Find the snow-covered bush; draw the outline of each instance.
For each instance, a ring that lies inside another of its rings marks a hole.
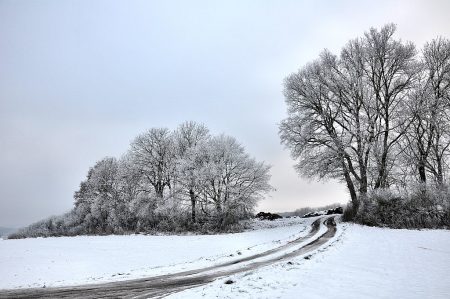
[[[25,228],[20,229],[14,233],[8,236],[9,239],[14,239],[30,237],[47,237],[65,235],[75,235],[83,233],[85,230],[79,224],[76,219],[73,211],[59,216],[52,216],[46,219],[37,222]]]
[[[435,228],[449,226],[450,194],[447,189],[440,189],[428,187],[426,189],[419,185],[412,189],[409,195],[405,196],[404,193],[395,192],[389,189],[379,189],[369,192],[366,197],[362,199],[361,204],[356,214],[355,220],[360,223],[373,226],[385,226],[395,228]]]

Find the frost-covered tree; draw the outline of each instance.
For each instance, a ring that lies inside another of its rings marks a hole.
[[[203,125],[193,122],[184,122],[174,132],[164,128],[153,128],[142,134],[132,141],[129,151],[119,159],[107,157],[97,162],[88,172],[86,179],[81,182],[79,190],[74,193],[75,207],[68,213],[58,217],[52,217],[34,224],[19,233],[13,237],[89,234],[96,233],[118,233],[155,230],[174,231],[190,229],[224,229],[251,214],[256,204],[271,188],[269,184],[269,166],[250,157],[245,150],[234,138],[221,135],[217,137],[211,136],[208,129]]]
[[[406,185],[405,179],[418,179],[419,182],[425,184],[427,181],[427,169],[432,148],[436,125],[435,120],[436,107],[434,101],[430,101],[432,98],[426,88],[420,83],[415,90],[411,92],[410,110],[408,114],[411,117],[412,121],[406,131],[405,137],[403,141],[405,145],[401,156],[402,160],[401,168],[403,168],[406,176],[403,180],[403,185]]]
[[[447,159],[449,155],[450,137],[450,40],[443,38],[437,38],[426,44],[423,51],[423,56],[426,79],[426,88],[428,91],[431,104],[431,108],[430,115],[433,119],[432,157],[428,163],[428,169],[434,177],[438,185],[442,185],[444,181],[445,173],[448,168]]]
[[[317,60],[309,64],[296,73],[289,76],[285,81],[285,95],[288,108],[288,117],[280,124],[280,136],[283,143],[290,148],[292,156],[299,161],[295,167],[304,177],[333,178],[344,178],[350,193],[353,203],[357,203],[356,187],[350,175],[349,165],[347,159],[350,136],[347,131],[343,130],[337,118],[339,105],[335,106],[335,101],[329,101],[328,98],[330,93],[326,78],[327,74],[330,70],[325,62],[324,54]]]
[[[172,134],[167,128],[153,128],[135,138],[135,139],[131,144],[131,148],[129,154],[135,167],[137,168],[143,178],[152,186],[159,201],[162,201],[166,187],[170,189],[174,173],[175,148]]]
[[[442,38],[438,38],[426,44],[422,52],[420,79],[411,91],[409,104],[410,110],[409,116],[412,121],[404,140],[404,150],[402,154],[404,161],[403,167],[410,176],[410,179],[415,179],[424,185],[430,180],[436,184],[442,186],[444,182],[445,172],[450,142],[450,108],[448,99],[450,92],[450,42]]]
[[[92,232],[99,231],[106,231],[108,228],[114,231],[120,227],[120,219],[119,214],[124,208],[121,204],[120,195],[120,191],[118,175],[118,164],[115,158],[107,157],[97,162],[94,167],[89,170],[86,180],[80,184],[80,189],[75,194],[75,208],[81,217],[88,230]]]
[[[323,52],[318,59],[285,79],[285,96],[288,109],[288,116],[280,125],[280,139],[291,151],[293,157],[298,160],[296,168],[302,175],[309,177],[341,179],[346,183],[354,206],[358,208],[361,196],[365,196],[369,188],[383,188],[389,186],[394,177],[389,175],[395,165],[400,140],[405,133],[410,121],[406,113],[404,102],[408,100],[408,91],[418,79],[418,64],[415,59],[416,53],[414,45],[394,39],[395,25],[385,25],[381,30],[372,29],[361,38],[350,41],[342,50],[340,58],[327,51]]]
[[[364,36],[365,50],[365,75],[369,82],[369,87],[376,112],[374,147],[375,168],[374,179],[374,188],[384,188],[390,185],[389,174],[395,164],[395,160],[398,154],[398,143],[405,133],[411,121],[407,113],[406,105],[409,100],[409,92],[419,78],[420,67],[417,61],[417,51],[411,42],[405,43],[393,37],[397,26],[390,24],[385,26],[379,31],[373,28]]]
[[[199,196],[203,192],[205,183],[205,166],[206,159],[205,144],[208,140],[210,138],[209,131],[205,126],[191,121],[181,124],[175,132],[174,136],[176,148],[176,173],[181,195],[188,197],[191,205],[191,220],[194,224],[196,221],[196,206]]]
[[[220,226],[229,215],[244,215],[250,213],[258,200],[262,198],[264,194],[270,191],[271,187],[269,183],[270,177],[269,171],[271,167],[261,162],[257,162],[248,156],[244,149],[234,138],[222,135],[210,139],[206,147],[207,153],[206,178],[204,204],[212,203],[216,215]]]

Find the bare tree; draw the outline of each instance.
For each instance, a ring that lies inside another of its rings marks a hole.
[[[357,206],[358,202],[356,187],[351,174],[352,162],[349,158],[348,148],[351,142],[351,135],[343,126],[340,120],[342,104],[340,98],[336,98],[327,76],[330,71],[328,53],[324,53],[320,59],[306,66],[297,73],[290,76],[285,80],[285,95],[288,108],[288,117],[280,124],[280,135],[282,142],[291,149],[292,156],[299,161],[295,168],[305,177],[332,178],[342,178],[346,182],[353,203]]]
[[[403,168],[410,168],[409,172],[412,177],[417,177],[418,181],[422,183],[424,188],[430,176],[437,185],[442,185],[444,182],[444,171],[450,143],[450,129],[449,122],[450,118],[448,97],[450,88],[450,42],[442,38],[438,38],[426,44],[422,52],[420,79],[415,85],[413,90],[410,92],[409,111],[409,115],[412,121],[403,141],[404,145],[404,151],[402,155],[404,161]]]
[[[132,158],[132,162],[138,168],[141,175],[154,189],[158,200],[161,201],[164,195],[164,191],[166,187],[170,188],[174,172],[174,159],[175,155],[173,137],[170,131],[164,128],[153,128],[138,136],[131,144],[131,148],[129,153]]]
[[[203,175],[206,159],[204,145],[210,137],[209,134],[209,130],[203,125],[192,122],[186,122],[181,124],[175,132],[175,138],[177,158],[176,165],[177,180],[182,190],[187,192],[191,205],[191,219],[194,224],[196,221],[196,204],[199,197],[203,190],[204,180],[204,175]]]
[[[374,107],[377,113],[375,128],[374,156],[376,164],[376,174],[374,178],[374,188],[383,188],[389,186],[389,172],[392,167],[397,153],[395,149],[411,121],[407,116],[405,104],[408,100],[408,92],[419,78],[420,69],[416,59],[416,49],[412,43],[403,43],[393,38],[396,28],[393,24],[385,25],[380,31],[372,28],[365,36],[364,41],[366,54],[364,59],[365,69],[365,75],[370,83],[369,87],[373,95]]]
[[[450,127],[449,123],[450,119],[450,40],[442,38],[437,38],[426,44],[423,51],[424,66],[427,78],[425,89],[427,89],[431,108],[430,115],[432,126],[432,149],[433,157],[427,165],[429,170],[433,175],[438,185],[442,185],[444,181],[444,172],[446,160],[450,144]]]
[[[249,213],[256,203],[265,194],[272,189],[269,183],[270,177],[269,173],[270,167],[262,163],[257,162],[246,154],[244,149],[234,138],[222,135],[209,139],[206,149],[208,156],[204,174],[206,183],[204,192],[207,196],[203,199],[213,202],[220,226],[226,215],[235,215]]]
[[[86,180],[81,183],[80,188],[75,194],[75,207],[83,218],[90,232],[104,231],[108,228],[114,231],[120,224],[120,212],[124,208],[120,204],[120,192],[118,176],[118,164],[116,158],[106,157],[95,164],[89,171]]]
[[[319,59],[307,65],[297,73],[290,75],[285,81],[285,95],[288,108],[288,117],[280,124],[280,135],[282,143],[289,147],[294,158],[298,159],[297,170],[306,177],[335,178],[344,180],[348,188],[354,208],[359,206],[359,195],[365,196],[370,185],[374,188],[386,187],[389,183],[389,171],[393,167],[399,143],[410,121],[407,117],[403,103],[408,100],[408,93],[417,79],[418,66],[415,60],[416,52],[414,47],[411,43],[404,44],[394,39],[395,25],[385,25],[381,30],[371,29],[363,38],[352,40],[344,47],[339,58],[327,51],[322,52]]]

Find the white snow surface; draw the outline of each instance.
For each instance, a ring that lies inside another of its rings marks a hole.
[[[311,223],[315,219],[285,218],[273,221],[266,221],[254,220],[248,222],[249,229],[243,233],[208,235],[163,235],[159,236],[145,235],[60,237],[11,240],[0,240],[0,289],[61,286],[105,282],[146,277],[200,268],[258,253],[276,247],[307,233]]]
[[[284,262],[265,267],[257,270],[220,279],[208,285],[191,289],[171,295],[167,298],[335,298],[450,298],[450,230],[396,230],[339,223],[337,234],[331,241],[312,253],[292,259],[291,265]],[[223,284],[228,279],[234,280],[234,284]]]
[[[450,230],[397,230],[366,227],[352,224],[338,223],[338,232],[332,240],[313,252],[292,259],[290,264],[282,262],[244,273],[222,278],[212,283],[173,294],[170,298],[377,298],[450,298]],[[93,236],[27,239],[21,240],[0,240],[0,289],[15,288],[71,285],[112,281],[152,276],[208,266],[255,254],[281,245],[309,232],[311,222],[318,218],[291,218],[273,221],[250,221],[251,229],[243,233],[210,235],[158,236],[135,235],[123,236]],[[234,280],[234,284],[223,284],[228,279]]]

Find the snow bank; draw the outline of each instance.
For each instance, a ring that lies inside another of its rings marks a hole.
[[[266,220],[253,219],[244,221],[244,226],[247,227],[247,231],[255,230],[272,228],[290,226],[301,224],[302,224],[306,221],[300,217],[294,216],[293,217],[277,219],[272,221]],[[308,221],[309,224],[313,221]]]
[[[438,230],[396,230],[366,227],[356,225],[340,224],[335,239],[311,255],[302,256],[291,260],[292,264],[280,263],[248,273],[236,275],[215,281],[211,284],[172,295],[170,298],[297,298],[438,298],[450,298],[450,235],[450,231]],[[228,278],[236,282],[232,284],[223,284]]]
[[[111,281],[144,277],[176,272],[184,270],[198,268],[258,253],[281,245],[309,231],[309,225],[314,219],[307,220],[298,218],[292,218],[273,221],[250,221],[249,226],[252,230],[241,233],[213,235],[169,236],[149,236],[141,235],[119,236],[88,236],[10,240],[0,240],[0,289],[11,288],[71,285]]]

